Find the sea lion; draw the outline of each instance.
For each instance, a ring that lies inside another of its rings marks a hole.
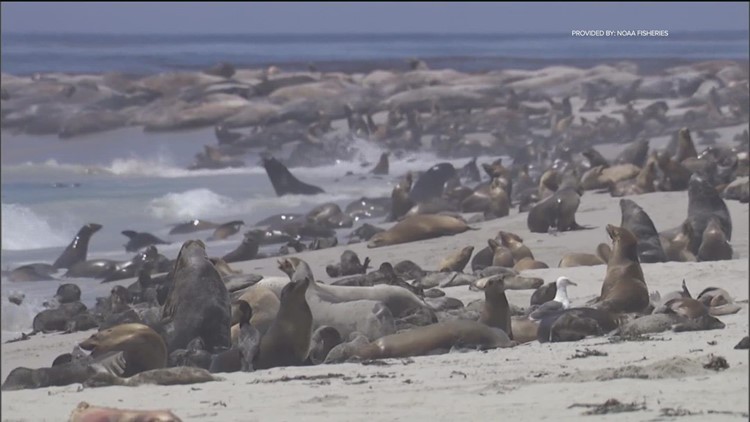
[[[76,263],[86,261],[88,245],[92,235],[102,228],[102,225],[94,223],[89,223],[81,228],[71,242],[53,264],[54,269],[58,269],[63,268],[67,269]]]
[[[452,254],[447,257],[440,263],[438,271],[443,272],[461,272],[465,268],[469,261],[473,253],[474,247],[472,246],[468,246]]]
[[[389,172],[389,161],[388,159],[390,154],[391,153],[387,152],[382,153],[378,162],[374,168],[369,172],[376,175],[387,175]]]
[[[364,263],[361,263],[357,254],[350,250],[346,250],[342,253],[339,264],[326,266],[326,272],[331,277],[347,276],[366,273],[370,262],[370,258],[365,258]]]
[[[473,157],[468,163],[461,168],[458,172],[459,177],[466,179],[471,182],[480,182],[481,178],[477,164],[477,157]]]
[[[219,227],[219,224],[210,222],[205,220],[193,219],[193,220],[186,222],[175,224],[171,230],[169,231],[169,235],[183,234],[187,234],[205,230],[215,229],[215,228]]]
[[[222,240],[227,238],[239,232],[240,228],[245,224],[244,221],[238,220],[233,221],[222,224],[216,228],[212,234],[207,240]]]
[[[8,276],[8,280],[12,282],[29,282],[38,281],[57,280],[53,275],[57,269],[50,264],[36,263],[34,264],[29,264],[18,267],[12,270]]]
[[[164,335],[169,351],[185,348],[190,341],[197,337],[202,338],[209,353],[217,349],[225,349],[230,347],[230,324],[231,312],[229,294],[220,275],[206,255],[205,246],[201,240],[190,240],[185,242],[181,248],[172,271],[172,282],[162,312],[162,322],[165,331]]]
[[[391,197],[376,197],[374,198],[362,197],[347,204],[344,210],[345,214],[347,215],[355,221],[358,221],[365,218],[376,218],[385,216],[388,214],[391,207]]]
[[[699,261],[707,261],[730,260],[733,256],[733,249],[721,227],[720,221],[718,217],[712,215],[709,219],[703,234],[701,243],[698,252],[697,257]]]
[[[612,253],[608,261],[606,274],[598,301],[598,308],[612,312],[642,312],[649,306],[649,295],[644,276],[638,258],[637,247],[638,239],[627,229],[607,224],[606,230],[613,242]]]
[[[239,350],[242,372],[249,372],[253,370],[253,362],[258,353],[261,339],[261,333],[252,325],[251,320],[253,314],[251,306],[246,302],[241,300],[239,303],[240,314],[239,331],[237,343],[237,349]]]
[[[718,220],[721,229],[725,235],[727,240],[731,240],[732,230],[732,226],[731,217],[724,201],[720,196],[717,190],[704,179],[696,175],[691,176],[688,188],[688,215],[687,220],[693,228],[693,235],[689,247],[690,251],[697,256],[703,236],[711,216],[715,216]]]
[[[411,172],[407,172],[404,178],[395,185],[391,194],[391,210],[387,221],[397,221],[407,213],[415,204],[409,196],[412,186],[413,177]]]
[[[549,268],[547,264],[543,262],[536,260],[527,257],[522,259],[514,264],[512,268],[516,271],[519,272],[526,270],[539,269],[544,269]]]
[[[344,361],[349,358],[356,357],[364,360],[372,359],[401,358],[448,352],[452,347],[474,348],[482,350],[497,348],[511,347],[516,343],[509,339],[506,333],[499,329],[493,328],[476,321],[463,320],[441,322],[420,327],[383,337],[371,343],[359,340],[354,344],[344,343],[332,349],[325,363]],[[345,353],[335,353],[339,350],[348,349]],[[336,359],[331,358],[336,355]]]
[[[257,256],[260,244],[257,234],[253,231],[245,233],[242,241],[238,247],[223,256],[222,258],[225,262],[229,263],[245,261],[253,259]]]
[[[490,266],[512,268],[515,263],[512,252],[509,248],[501,245],[494,239],[488,239],[488,247],[491,252],[492,258]]]
[[[267,287],[260,285],[254,285],[246,290],[239,298],[232,303],[232,344],[236,343],[236,339],[240,329],[239,325],[241,313],[239,307],[241,302],[245,302],[249,304],[253,313],[250,323],[263,335],[271,325],[275,319],[279,309],[280,303],[277,295]]]
[[[503,246],[509,249],[515,262],[517,262],[525,258],[535,259],[530,249],[523,244],[523,239],[519,236],[513,233],[503,231],[499,231],[498,236]]]
[[[372,248],[429,239],[442,236],[462,233],[468,230],[473,230],[465,222],[455,217],[444,215],[418,215],[408,217],[403,220],[384,232],[378,233],[373,236],[368,243],[368,248]]]
[[[549,342],[555,342],[578,341],[590,335],[602,335],[617,328],[617,321],[613,318],[611,313],[599,309],[587,308],[571,308],[545,317],[540,322],[537,334],[537,339],[540,343]]]
[[[70,322],[79,315],[86,313],[87,307],[79,301],[73,301],[75,302],[65,303],[54,309],[47,309],[40,312],[35,316],[32,322],[32,327],[34,332],[42,332],[63,331],[67,329]]]
[[[647,158],[649,149],[649,142],[646,138],[640,140],[634,141],[630,144],[618,155],[614,161],[615,164],[632,164],[639,167],[643,167]]]
[[[424,202],[442,195],[444,190],[445,184],[451,179],[457,177],[456,171],[452,164],[448,163],[440,163],[433,166],[429,169],[417,179],[409,194],[409,198],[415,203]]]
[[[343,342],[340,333],[335,328],[328,326],[320,326],[313,334],[311,340],[311,345],[309,353],[310,362],[315,365],[323,363],[331,350]]]
[[[532,321],[526,317],[511,317],[511,329],[513,333],[513,340],[520,344],[522,344],[537,340],[539,322]]]
[[[503,330],[508,336],[510,340],[514,340],[511,324],[511,316],[509,303],[505,294],[504,275],[499,275],[490,278],[485,285],[484,290],[485,296],[485,300],[479,320],[483,324]]]
[[[284,287],[280,296],[280,308],[274,321],[261,339],[259,350],[253,366],[258,369],[267,369],[280,366],[295,366],[302,365],[308,357],[312,332],[313,320],[312,313],[304,296],[312,280],[309,276],[291,282]]]
[[[724,289],[713,287],[708,287],[699,294],[696,299],[705,305],[708,309],[709,314],[715,316],[731,314],[737,313],[741,308],[741,306],[735,303],[732,297]]]
[[[651,219],[648,215],[638,204],[631,200],[627,199],[621,199],[619,203],[622,215],[621,226],[631,232],[637,237],[638,241],[637,245],[639,261],[645,263],[666,262],[667,258],[660,241],[658,233]]]
[[[310,185],[300,181],[282,164],[274,158],[263,158],[263,165],[277,195],[282,196],[289,194],[313,195],[326,192],[317,186]]]
[[[143,232],[137,232],[130,230],[123,230],[121,233],[130,239],[124,246],[127,252],[135,252],[148,246],[161,244],[168,245],[169,243],[149,233]]]
[[[163,338],[155,331],[146,325],[134,323],[132,324],[122,324],[97,332],[79,344],[82,349],[91,352],[91,356],[95,358],[106,353],[114,351],[123,352],[125,363],[122,375],[128,377],[144,371],[165,367],[167,363],[167,349]]]
[[[70,303],[80,301],[81,295],[81,291],[79,287],[75,284],[71,283],[66,283],[59,286],[54,297],[61,304]]]
[[[354,219],[344,213],[338,205],[334,203],[327,203],[314,207],[305,217],[309,222],[333,229],[342,228],[349,228],[353,226]]]
[[[527,217],[527,225],[530,231],[536,233],[547,233],[550,228],[556,229],[559,231],[579,230],[583,228],[575,220],[575,214],[580,204],[580,194],[573,188],[562,188],[550,196],[533,206]]]
[[[611,197],[618,197],[634,195],[638,195],[655,191],[655,181],[657,177],[656,168],[657,165],[655,161],[649,161],[638,173],[635,178],[609,183],[609,189]]]
[[[70,415],[69,422],[118,421],[116,422],[137,421],[166,422],[182,422],[180,418],[169,410],[131,410],[93,406],[85,402],[80,402]]]
[[[670,239],[667,236],[660,234],[660,241],[665,252],[668,261],[685,262],[693,262],[698,261],[696,257],[689,249],[690,244],[693,236],[693,228],[689,221],[685,221],[680,227],[680,230],[674,238]]]

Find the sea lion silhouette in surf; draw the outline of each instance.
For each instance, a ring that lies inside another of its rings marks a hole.
[[[319,187],[304,183],[291,174],[287,167],[274,158],[263,158],[263,165],[277,195],[281,196],[289,194],[296,194],[313,195],[325,192]]]

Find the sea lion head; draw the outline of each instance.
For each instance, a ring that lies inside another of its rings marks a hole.
[[[486,300],[499,296],[505,292],[505,274],[500,274],[489,278],[484,285],[485,296]]]
[[[298,266],[301,261],[299,258],[294,257],[282,258],[284,259],[277,260],[278,266],[279,269],[286,274],[291,278],[294,274]]]
[[[90,223],[84,226],[84,227],[88,233],[92,234],[96,232],[102,228],[103,226],[99,224],[95,223]]]
[[[71,283],[67,283],[59,286],[56,292],[55,297],[60,304],[75,302],[80,300],[81,295],[81,291],[79,287],[75,284]]]
[[[523,240],[521,237],[514,233],[502,231],[498,231],[498,237],[500,237],[502,244],[507,247],[511,247],[511,245],[522,244]]]
[[[386,244],[387,240],[387,236],[384,231],[383,232],[377,233],[370,238],[370,240],[367,245],[368,248],[374,248],[382,246]]]

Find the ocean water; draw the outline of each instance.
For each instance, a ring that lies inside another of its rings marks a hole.
[[[130,259],[132,254],[125,252],[123,230],[147,231],[172,242],[158,250],[173,259],[183,241],[194,237],[205,239],[211,232],[169,237],[170,225],[194,218],[223,222],[240,219],[250,225],[270,215],[282,212],[305,212],[317,204],[332,201],[342,206],[360,197],[389,196],[395,177],[409,170],[424,170],[440,161],[429,150],[390,160],[391,177],[363,177],[382,152],[364,141],[354,141],[359,152],[355,160],[325,167],[291,169],[301,180],[324,187],[325,195],[276,197],[257,156],[245,157],[248,167],[242,169],[185,171],[195,154],[216,141],[212,129],[167,133],[145,133],[139,128],[128,128],[64,141],[54,136],[19,135],[2,132],[0,162],[2,209],[2,248],[0,255],[3,271],[30,262],[53,262],[83,224],[96,222],[104,226],[90,241],[89,258]],[[672,33],[666,38],[575,38],[567,34],[511,35],[208,35],[2,34],[0,70],[7,73],[60,72],[93,73],[108,71],[151,73],[179,69],[199,69],[224,60],[240,66],[281,65],[288,70],[315,62],[321,70],[351,70],[381,67],[403,67],[405,58],[417,57],[466,71],[483,68],[539,66],[567,60],[599,60],[629,58],[682,60],[705,59],[748,59],[748,37],[746,32]],[[3,339],[30,329],[33,317],[54,293],[59,282],[9,283],[4,276],[1,282]],[[241,238],[239,234],[227,240],[207,242],[209,254],[219,256],[236,247]],[[21,307],[7,303],[8,293],[22,292],[27,296]],[[86,304],[95,301],[85,286],[93,280],[79,280]],[[453,165],[462,166],[467,160],[455,160]],[[71,187],[53,187],[56,183]]]

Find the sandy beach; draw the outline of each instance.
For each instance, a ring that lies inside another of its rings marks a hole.
[[[748,332],[748,206],[727,200],[734,227],[732,243],[739,259],[720,262],[642,264],[649,290],[664,293],[678,289],[683,278],[694,294],[709,286],[721,286],[743,304],[739,314],[719,317],[727,326],[723,330],[655,334],[647,341],[612,343],[604,336],[571,343],[542,344],[534,342],[513,348],[381,361],[371,365],[345,364],[263,370],[250,373],[221,374],[223,381],[172,387],[151,386],[84,389],[79,385],[2,393],[2,420],[7,421],[56,421],[65,419],[81,400],[95,405],[142,409],[170,409],[184,420],[198,421],[311,420],[351,420],[365,417],[371,420],[493,420],[508,418],[519,420],[577,420],[592,407],[570,407],[575,404],[601,404],[612,398],[644,409],[607,416],[611,420],[676,420],[669,412],[693,412],[693,420],[735,420],[748,417],[748,352],[732,349]],[[481,246],[500,229],[519,233],[538,259],[555,267],[562,254],[569,251],[592,252],[597,243],[608,241],[604,228],[607,223],[619,223],[618,198],[589,193],[584,195],[576,220],[593,229],[552,235],[529,233],[525,225],[526,215],[514,212],[507,218],[476,224],[480,229],[455,236],[368,250],[364,243],[298,254],[310,263],[318,278],[325,280],[323,266],[335,262],[342,251],[347,248],[372,259],[374,267],[385,261],[409,258],[425,268],[434,268],[447,253],[467,245]],[[27,341],[2,345],[2,378],[16,366],[47,367],[57,355],[66,352],[92,332],[71,334],[38,335]],[[687,192],[662,192],[631,197],[650,214],[658,230],[670,228],[686,216]],[[606,266],[528,271],[548,282],[564,274],[579,284],[569,290],[573,305],[580,305],[598,294]],[[273,258],[234,264],[246,273],[281,276]],[[445,293],[466,303],[483,296],[464,287],[447,288]],[[712,355],[725,357],[730,368],[718,372],[702,368]],[[527,307],[531,290],[508,292],[510,303]],[[589,348],[607,355],[572,358]],[[93,283],[84,289],[97,288],[103,296],[112,286]]]

